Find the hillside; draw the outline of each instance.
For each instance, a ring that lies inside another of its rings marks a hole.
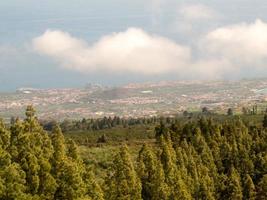
[[[27,106],[25,120],[18,119],[8,124],[0,123],[0,199],[15,199],[52,200],[56,199],[77,200],[105,200],[129,199],[142,200],[167,200],[171,199],[184,200],[200,199],[215,200],[248,200],[252,199],[262,200],[267,198],[267,145],[267,116],[250,115],[232,116],[208,114],[201,114],[188,118],[155,118],[151,121],[140,119],[135,124],[130,120],[122,125],[95,130],[86,130],[82,128],[74,121],[73,126],[63,134],[59,125],[53,126],[51,131],[45,131],[36,118],[33,106]]]

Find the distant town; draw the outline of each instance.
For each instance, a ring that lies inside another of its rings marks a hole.
[[[241,113],[245,108],[249,109],[256,105],[259,112],[265,110],[267,106],[267,79],[256,79],[252,80],[230,81],[165,81],[156,83],[131,84],[120,87],[107,87],[91,84],[83,88],[71,89],[47,89],[25,88],[19,88],[16,92],[8,93],[0,93],[0,117],[6,119],[12,117],[22,117],[26,106],[31,104],[38,109],[38,117],[43,119],[72,118],[99,118],[105,116],[140,117],[166,115],[171,115],[185,112],[194,112],[201,111],[202,107],[207,107],[211,112],[226,113],[230,107],[236,113]]]

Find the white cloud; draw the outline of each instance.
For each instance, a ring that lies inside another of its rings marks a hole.
[[[138,28],[130,28],[124,32],[114,33],[103,37],[95,43],[89,46],[85,41],[73,37],[67,33],[60,31],[47,30],[45,33],[33,40],[33,46],[34,50],[42,54],[52,57],[60,62],[63,67],[84,72],[90,72],[103,70],[112,71],[127,71],[131,72],[151,75],[152,74],[161,74],[184,68],[190,60],[191,55],[190,48],[176,43],[166,38],[149,34]]]
[[[257,20],[253,23],[244,23],[218,28],[209,32],[201,39],[190,46],[185,46],[163,37],[146,33],[146,32],[138,28],[130,28],[124,32],[115,33],[102,37],[98,41],[91,45],[82,40],[75,38],[67,33],[60,31],[53,31],[49,30],[33,40],[33,46],[35,51],[53,58],[57,60],[63,67],[88,73],[96,71],[103,71],[127,73],[130,72],[142,75],[151,75],[174,74],[183,79],[193,78],[194,79],[212,79],[254,76],[250,73],[258,74],[267,73],[265,69],[265,64],[267,60],[267,24],[261,20]]]
[[[214,19],[216,16],[216,12],[212,9],[209,7],[203,4],[188,4],[190,5],[186,5],[180,6],[178,12],[179,10],[180,15],[181,15],[187,20],[205,20]]]
[[[167,73],[176,74],[178,77],[199,79],[208,78],[212,79],[217,78],[221,78],[223,71],[222,65],[226,65],[227,62],[223,60],[208,59],[208,60],[203,59],[193,60],[190,47],[184,46],[161,36],[151,35],[138,28],[130,28],[124,32],[114,33],[103,37],[91,46],[84,41],[73,37],[67,33],[60,31],[54,31],[48,30],[43,34],[33,40],[33,49],[41,54],[46,55],[55,59],[60,63],[62,67],[88,73],[98,71],[125,72],[130,72],[147,75],[160,75]]]
[[[258,19],[253,23],[250,24],[244,23],[219,28],[207,34],[204,39],[200,44],[200,46],[205,48],[209,55],[215,57],[215,56],[231,60],[234,64],[242,66],[244,65],[253,64],[255,68],[267,58],[267,24],[262,21]]]

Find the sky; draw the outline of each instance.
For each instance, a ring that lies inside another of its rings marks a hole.
[[[255,78],[267,76],[267,2],[263,0],[226,0],[222,1],[214,0],[144,0],[48,0],[43,1],[29,0],[10,0],[8,1],[0,1],[0,91],[12,91],[20,87],[50,88],[69,87],[81,87],[89,83],[96,83],[106,85],[120,85],[135,82],[142,82],[166,80],[205,80]]]

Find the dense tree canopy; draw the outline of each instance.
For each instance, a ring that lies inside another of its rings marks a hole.
[[[51,134],[44,131],[35,116],[35,111],[31,105],[26,109],[26,117],[24,121],[17,120],[12,124],[8,130],[1,121],[0,126],[0,199],[6,200],[25,199],[32,199],[36,200],[43,199],[47,200],[54,199],[64,199],[68,200],[83,198],[94,199],[96,193],[100,196],[102,192],[96,184],[93,176],[86,175],[88,172],[76,151],[75,145],[71,140],[68,144],[65,140],[60,128],[56,126]],[[94,185],[92,188],[92,182]]]
[[[155,118],[150,122],[143,119],[135,119],[131,123],[158,124],[155,128],[155,138],[149,144],[145,142],[137,155],[131,152],[131,146],[119,145],[110,165],[106,166],[106,174],[101,178],[94,172],[98,171],[82,159],[79,148],[73,140],[66,138],[62,132],[61,127],[67,126],[54,123],[49,132],[44,130],[36,117],[34,108],[30,105],[26,111],[25,120],[13,119],[9,125],[0,120],[0,200],[22,200],[26,199],[39,200],[65,199],[70,200],[142,200],[189,200],[193,199],[214,200],[262,200],[267,199],[267,140],[266,117],[258,124],[245,123],[241,118],[234,118],[230,114],[226,119],[220,120],[211,119],[206,113],[196,120],[190,119],[183,120],[167,119],[163,120]],[[112,126],[130,122],[117,118],[106,118],[96,121],[83,120],[78,123],[77,127],[83,124],[97,126],[110,124]]]

